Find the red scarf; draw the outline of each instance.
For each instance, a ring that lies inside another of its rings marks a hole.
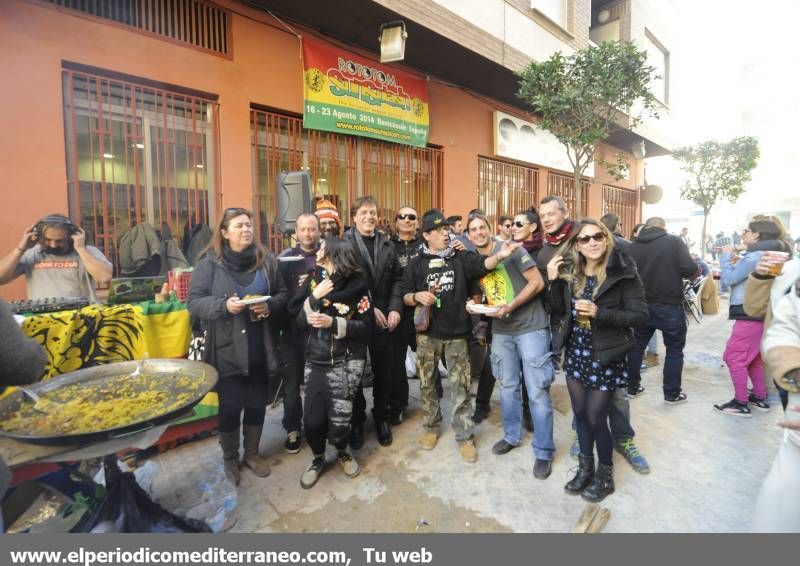
[[[548,244],[554,246],[560,246],[570,235],[574,226],[573,222],[567,219],[555,233],[545,233],[545,239]]]
[[[541,249],[543,246],[543,238],[541,232],[538,232],[533,235],[533,240],[526,240],[521,243],[523,247],[529,254],[533,251]]]

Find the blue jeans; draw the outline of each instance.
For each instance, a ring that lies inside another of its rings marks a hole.
[[[640,371],[642,360],[646,346],[656,330],[661,330],[666,351],[663,374],[663,391],[665,399],[673,399],[681,393],[681,383],[687,328],[685,315],[682,305],[648,304],[649,316],[648,325],[635,329],[635,346],[628,354],[629,391],[635,389],[641,384],[641,375]]]
[[[500,385],[500,394],[503,417],[504,440],[515,447],[521,443],[521,434],[520,360],[527,390],[534,426],[534,435],[532,441],[532,447],[535,458],[545,460],[552,460],[555,450],[553,438],[553,411],[549,388],[554,378],[554,368],[551,360],[549,329],[542,329],[519,335],[494,334],[491,349],[491,357],[493,372]]]

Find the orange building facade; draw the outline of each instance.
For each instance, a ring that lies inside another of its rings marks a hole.
[[[377,55],[294,23],[290,27],[265,13],[235,2],[156,1],[151,4],[171,8],[163,13],[146,13],[149,23],[130,25],[134,15],[113,15],[118,21],[55,5],[47,0],[8,0],[0,3],[0,72],[4,78],[0,106],[3,233],[0,237],[0,253],[5,254],[17,244],[24,230],[47,213],[66,212],[86,229],[91,241],[114,259],[117,237],[139,221],[169,228],[179,242],[193,225],[203,222],[213,227],[220,211],[233,205],[256,209],[263,240],[276,249],[285,243],[270,227],[274,219],[275,177],[282,170],[309,170],[316,196],[335,200],[344,219],[354,197],[373,193],[381,204],[381,214],[388,223],[399,205],[441,206],[447,214],[466,214],[471,208],[484,207],[492,216],[536,205],[543,195],[555,193],[573,199],[571,172],[537,165],[535,154],[528,163],[495,156],[493,113],[500,111],[526,121],[536,121],[523,110],[404,65],[395,66],[427,80],[430,122],[428,148],[418,148],[366,138],[303,129],[303,68],[300,36],[312,36],[377,61]],[[628,153],[632,167],[628,179],[614,180],[599,166],[593,179],[588,179],[584,210],[595,218],[610,210],[620,214],[628,228],[639,219],[643,164]],[[22,298],[25,286],[18,280],[0,291],[4,300]],[[185,41],[194,16],[200,14],[204,38]],[[599,152],[608,160],[620,149],[602,145]],[[183,14],[182,8],[199,5],[201,10]]]

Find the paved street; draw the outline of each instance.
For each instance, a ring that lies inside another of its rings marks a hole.
[[[421,429],[418,381],[411,380],[413,398],[407,421],[394,430],[394,444],[389,448],[380,448],[370,427],[365,447],[356,454],[363,470],[355,480],[345,477],[329,450],[329,467],[313,490],[301,490],[298,478],[312,457],[307,446],[297,456],[284,453],[279,409],[269,413],[262,449],[272,456],[273,469],[269,478],[258,478],[244,470],[232,532],[568,532],[585,506],[581,499],[564,494],[563,485],[571,476],[575,461],[569,457],[571,412],[563,377],[554,388],[556,457],[551,477],[544,482],[533,479],[529,433],[523,441],[527,444],[501,457],[491,454],[491,445],[501,437],[500,409],[496,394],[490,418],[477,428],[478,464],[462,463],[446,416],[444,432],[436,449],[428,453],[416,445]],[[683,385],[690,402],[677,406],[665,406],[660,391],[660,368],[653,368],[642,374],[647,393],[631,402],[636,441],[652,468],[650,475],[638,475],[615,453],[616,492],[602,503],[612,511],[606,532],[726,532],[747,530],[758,487],[770,467],[780,435],[776,424],[780,413],[777,401],[769,413],[754,411],[752,420],[717,414],[711,404],[732,398],[732,389],[720,356],[731,326],[723,313],[690,325]],[[155,497],[169,508],[182,512],[199,502],[201,491],[197,485],[221,474],[220,452],[214,437],[189,444],[155,457],[161,468],[154,482]]]

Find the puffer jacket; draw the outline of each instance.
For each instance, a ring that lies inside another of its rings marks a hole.
[[[333,274],[334,288],[331,293],[319,300],[312,296],[313,289],[328,276],[323,269],[317,267],[312,272],[298,294],[292,301],[289,308],[291,312],[296,312],[296,326],[302,332],[307,331],[307,340],[305,349],[307,362],[328,366],[350,359],[366,359],[367,347],[372,329],[373,307],[366,279],[360,274],[354,274],[345,279]],[[330,328],[312,328],[307,321],[307,315],[313,312],[317,312],[331,316],[334,320]]]
[[[763,317],[753,317],[748,315],[744,309],[745,295],[748,276],[753,273],[757,264],[764,251],[784,251],[785,244],[778,240],[765,240],[748,247],[747,251],[741,254],[739,261],[734,265],[732,261],[732,254],[724,253],[720,255],[721,277],[721,284],[730,288],[729,309],[729,320],[763,320]]]
[[[226,301],[236,293],[235,281],[225,265],[212,252],[199,260],[193,271],[188,294],[187,307],[191,315],[200,320],[206,333],[203,360],[216,368],[220,378],[236,375],[249,375],[249,366],[248,342],[246,334],[248,308],[234,316],[227,311]],[[271,298],[269,302],[270,316],[263,320],[263,339],[266,356],[267,370],[270,375],[278,371],[281,365],[276,339],[277,332],[273,327],[273,318],[277,321],[286,308],[288,294],[284,280],[279,276],[275,256],[269,252],[261,268],[269,284]]]
[[[623,357],[634,345],[632,328],[647,324],[649,316],[643,285],[638,275],[635,262],[627,254],[614,247],[606,269],[606,278],[598,290],[593,301],[598,307],[597,315],[592,321],[593,359],[602,365],[606,365]],[[572,327],[571,291],[568,283],[561,278],[550,283],[547,296],[551,311],[552,352],[560,357],[568,343]]]

